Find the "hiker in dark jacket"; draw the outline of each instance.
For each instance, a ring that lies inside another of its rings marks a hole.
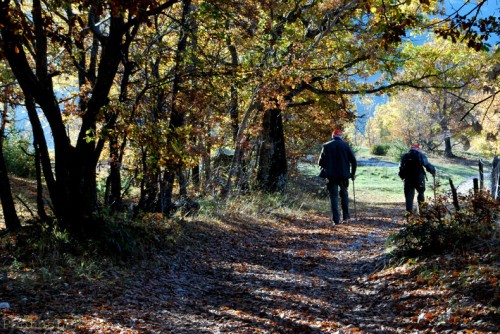
[[[357,166],[357,162],[351,149],[347,143],[342,140],[342,130],[335,130],[332,134],[332,140],[324,144],[322,150],[318,163],[321,168],[321,172],[320,177],[328,179],[327,189],[329,190],[332,215],[332,221],[335,225],[340,223],[340,216],[338,204],[338,198],[340,193],[342,212],[343,222],[347,222],[350,218],[349,209],[348,192],[349,178],[355,179],[355,175]]]
[[[427,158],[420,150],[420,145],[412,145],[408,153],[404,154],[400,161],[399,170],[399,175],[402,180],[404,180],[404,190],[407,216],[413,214],[413,203],[416,189],[418,194],[417,197],[417,201],[419,206],[425,201],[424,192],[425,192],[426,170],[434,177],[436,172],[435,167],[429,162]]]

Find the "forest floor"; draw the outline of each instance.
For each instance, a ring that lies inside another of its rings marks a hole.
[[[82,263],[80,272],[66,272],[63,267],[53,272],[46,272],[34,253],[32,263],[16,263],[0,268],[0,303],[8,303],[9,307],[1,312],[0,332],[11,333],[438,333],[498,333],[500,326],[498,277],[498,254],[491,250],[471,251],[467,253],[445,255],[429,259],[390,261],[386,242],[389,235],[398,231],[406,223],[402,216],[403,203],[385,203],[375,206],[368,203],[357,203],[357,220],[332,227],[327,212],[319,212],[302,203],[299,211],[268,207],[257,215],[238,210],[238,203],[233,203],[235,209],[216,213],[209,219],[198,217],[182,222],[182,233],[174,247],[149,258],[123,265],[108,263]]]

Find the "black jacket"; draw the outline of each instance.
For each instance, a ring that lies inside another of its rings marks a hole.
[[[433,175],[435,175],[436,170],[434,166],[430,163],[425,155],[418,150],[412,149],[408,153],[404,154],[400,161],[399,170],[399,176],[404,180],[408,182],[419,183],[425,182],[426,175],[425,170],[426,170]],[[415,165],[410,161],[417,160],[419,163]]]
[[[322,152],[321,153],[318,164],[322,169],[322,174],[319,176],[330,179],[348,179],[355,175],[357,166],[357,162],[353,153],[349,145],[340,138],[334,138],[333,140],[323,144]]]

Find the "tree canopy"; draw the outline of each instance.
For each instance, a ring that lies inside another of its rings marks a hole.
[[[418,92],[414,89],[400,89],[392,94],[390,102],[379,106],[375,117],[369,120],[368,131],[380,141],[388,143],[400,140],[406,145],[419,143],[429,150],[434,151],[444,143],[445,156],[453,156],[451,137],[456,145],[460,144],[468,150],[475,138],[495,138],[500,134],[494,124],[498,124],[498,86],[495,80],[489,79],[489,75],[499,61],[499,53],[476,52],[461,44],[456,44],[438,39],[418,46],[408,45],[404,49],[408,56],[404,70],[399,74],[406,78],[411,78],[417,72],[426,72],[430,75],[420,84]],[[486,154],[498,154],[497,141],[493,140],[488,148],[483,146],[479,153]]]
[[[215,191],[226,195],[238,187],[253,187],[267,191],[279,191],[285,187],[289,163],[328,137],[332,127],[343,127],[356,118],[352,96],[387,92],[399,87],[430,87],[447,72],[446,68],[418,66],[420,57],[431,59],[432,55],[413,53],[403,46],[413,33],[423,34],[431,30],[444,37],[463,42],[479,50],[493,33],[498,35],[498,18],[478,19],[474,16],[453,14],[443,21],[437,17],[443,10],[441,2],[427,0],[387,3],[381,0],[360,1],[287,1],[269,0],[238,2],[229,1],[177,0],[164,1],[34,0],[30,1],[2,0],[0,4],[0,56],[16,80],[4,86],[7,91],[19,86],[24,96],[23,104],[29,115],[37,155],[51,201],[53,213],[61,227],[85,235],[96,230],[97,217],[103,206],[119,211],[124,209],[123,196],[133,186],[139,190],[138,200],[133,203],[135,215],[146,210],[168,214],[175,208],[174,188],[185,203],[194,193]],[[233,148],[234,154],[224,180],[214,178],[210,157],[215,148]],[[107,166],[104,194],[99,193],[99,166]],[[53,148],[47,143],[47,135],[53,138]],[[42,127],[48,122],[49,133]],[[411,63],[411,68],[400,74]]]

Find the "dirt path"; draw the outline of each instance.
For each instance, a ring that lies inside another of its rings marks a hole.
[[[461,305],[465,299],[454,290],[420,285],[420,278],[404,267],[386,272],[381,272],[385,262],[384,245],[388,235],[401,227],[402,222],[385,217],[396,217],[402,212],[399,206],[371,210],[370,217],[360,214],[359,221],[332,227],[324,215],[306,214],[299,219],[283,215],[273,214],[257,221],[239,214],[217,217],[222,223],[189,222],[185,227],[186,232],[175,253],[163,255],[125,271],[111,268],[97,277],[86,277],[83,272],[80,280],[60,278],[48,282],[32,282],[23,289],[21,282],[0,277],[2,301],[11,303],[11,311],[4,313],[3,328],[14,333],[105,333],[395,333],[456,333],[456,329],[471,329],[475,333],[493,333],[496,319],[491,309],[478,309],[455,317],[449,305]],[[449,318],[443,323],[437,315]],[[476,307],[476,300],[467,304]]]
[[[210,333],[226,332],[231,333],[280,332],[286,333],[329,332],[343,328],[363,326],[382,329],[383,325],[377,324],[381,310],[373,307],[374,301],[368,297],[369,292],[358,286],[358,281],[374,271],[380,257],[385,236],[397,226],[391,222],[367,221],[332,228],[318,217],[311,217],[309,221],[295,221],[279,218],[273,223],[264,224],[233,219],[232,231],[221,232],[201,249],[187,250],[179,254],[176,262],[166,273],[158,272],[158,276],[169,277],[170,292],[162,297],[171,301],[173,307],[166,307],[156,320],[175,332]],[[203,236],[203,232],[197,231],[196,240]]]
[[[96,307],[72,312],[73,322],[88,329],[99,328],[96,333],[108,328],[111,332],[142,333],[337,333],[361,329],[372,332],[398,332],[398,325],[393,316],[376,297],[377,292],[366,286],[367,277],[380,265],[386,237],[398,227],[397,223],[380,217],[374,217],[349,224],[331,227],[325,218],[312,215],[306,219],[296,220],[278,216],[271,217],[266,221],[250,221],[238,215],[222,218],[228,225],[215,226],[196,221],[187,227],[188,232],[181,250],[166,261],[169,265],[140,271],[123,281],[117,280],[113,287],[106,286],[82,287],[77,296],[73,287],[66,289],[73,292],[64,298],[78,298],[81,306],[92,302]],[[105,295],[114,297],[105,301]]]
[[[328,333],[350,328],[360,328],[390,332],[391,319],[371,296],[375,292],[367,290],[360,283],[380,265],[385,237],[398,226],[395,222],[377,217],[334,227],[330,226],[325,217],[313,215],[298,220],[283,216],[269,216],[267,220],[253,221],[240,215],[220,217],[227,225],[215,225],[195,221],[186,226],[187,233],[176,253],[155,261],[124,276],[112,270],[102,274],[99,279],[82,278],[78,281],[59,279],[48,287],[46,282],[31,282],[28,289],[22,290],[21,282],[4,277],[2,302],[10,302],[11,310],[4,319],[3,329],[27,328],[29,334],[48,328],[56,332],[117,333]]]

